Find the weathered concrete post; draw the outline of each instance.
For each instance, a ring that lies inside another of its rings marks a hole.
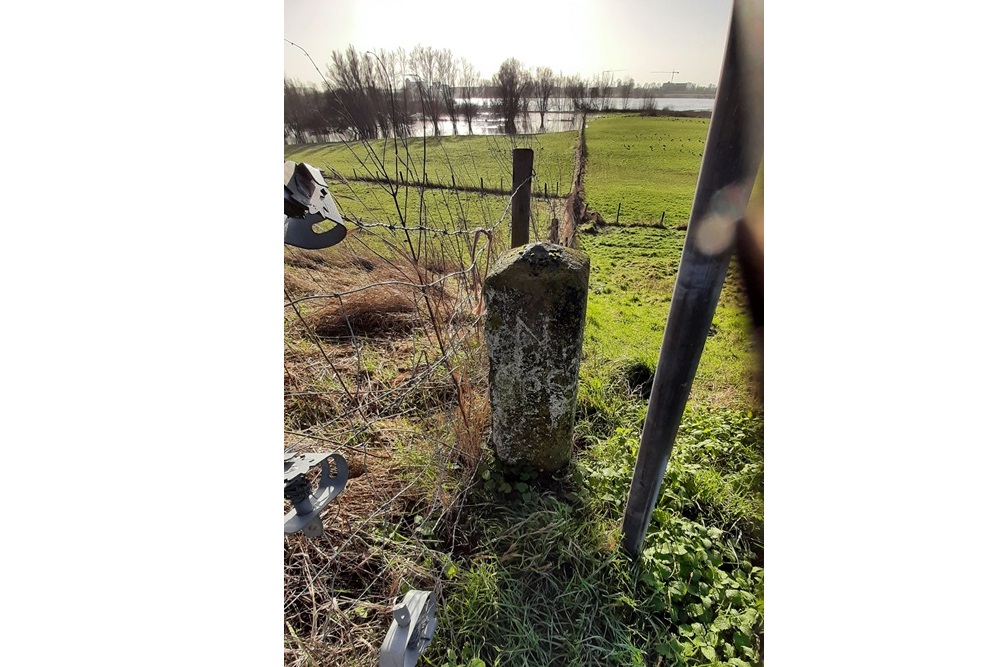
[[[502,463],[550,471],[563,467],[571,457],[579,370],[581,358],[589,275],[589,257],[583,252],[548,243],[535,243],[510,250],[500,256],[484,282],[484,294],[487,310],[485,332],[490,364],[489,379],[492,414],[491,445]]]

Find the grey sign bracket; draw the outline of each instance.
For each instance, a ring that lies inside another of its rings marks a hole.
[[[380,649],[379,667],[415,667],[420,656],[430,643],[437,625],[435,614],[436,602],[432,591],[412,590],[407,592],[402,601],[392,608],[393,621]]]
[[[286,161],[284,168],[284,208],[285,212],[284,243],[298,247],[313,250],[331,247],[346,238],[347,229],[330,193],[329,187],[318,169],[308,164]],[[335,223],[332,229],[319,233],[313,230],[313,225],[327,221]]]
[[[347,463],[342,455],[334,453],[323,453],[315,454],[286,452],[284,459],[284,471],[285,497],[293,504],[293,509],[285,515],[284,530],[286,534],[302,532],[308,537],[319,537],[324,532],[320,515],[323,509],[345,489],[349,476]],[[310,488],[304,474],[317,465],[321,466],[321,476],[315,491],[310,493]],[[331,476],[330,459],[335,462],[336,476]]]

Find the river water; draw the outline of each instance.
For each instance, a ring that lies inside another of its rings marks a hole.
[[[571,110],[570,100],[559,98],[552,101],[554,109],[546,113],[543,128],[541,115],[535,111],[517,119],[516,124],[519,133],[532,134],[546,132],[557,132],[577,130],[579,126],[580,114]],[[471,132],[465,120],[460,118],[457,126],[453,127],[451,120],[446,117],[439,118],[438,126],[439,136],[503,134],[503,119],[493,112],[482,111],[473,118]],[[657,109],[668,109],[678,111],[710,111],[714,109],[714,98],[690,98],[660,97],[653,100]],[[434,136],[433,124],[428,121],[416,121],[411,126],[412,136]],[[622,99],[613,99],[610,104],[617,110],[639,111],[644,101],[640,99],[629,99],[626,106]],[[332,142],[349,140],[353,137],[333,133],[309,138],[317,142]],[[490,100],[473,98],[472,102],[485,106],[489,104]]]

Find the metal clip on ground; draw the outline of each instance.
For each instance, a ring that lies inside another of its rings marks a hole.
[[[285,214],[284,243],[298,247],[313,250],[330,247],[342,241],[347,236],[347,229],[339,212],[330,194],[329,188],[319,170],[309,164],[286,161],[284,168],[284,208]],[[315,233],[312,225],[329,220],[335,224],[333,228],[321,233]]]
[[[422,653],[430,643],[437,625],[435,616],[436,602],[431,591],[411,590],[406,594],[401,602],[395,605],[392,612],[394,619],[380,649],[379,667],[414,667]]]
[[[337,453],[303,454],[285,451],[284,467],[285,498],[292,503],[294,509],[285,515],[284,530],[286,534],[302,532],[308,537],[314,538],[322,535],[323,529],[320,513],[329,503],[343,491],[348,480],[348,468],[346,460]],[[308,470],[317,465],[321,465],[321,477],[315,492],[310,493],[309,484],[304,475]],[[336,465],[336,477],[331,477],[330,462],[331,457]]]

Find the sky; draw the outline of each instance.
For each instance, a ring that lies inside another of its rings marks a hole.
[[[612,69],[614,78],[632,77],[637,84],[670,81],[671,74],[655,73],[676,70],[673,81],[706,85],[718,83],[733,0],[508,0],[498,3],[440,0],[417,2],[406,0],[284,0],[284,38],[304,48],[325,74],[332,50],[343,50],[352,43],[359,50],[392,49],[419,45],[445,49],[472,62],[488,79],[505,59],[515,57],[528,67],[549,66],[557,73],[581,75],[586,78]],[[284,77],[320,84],[320,75],[301,50],[284,43]]]

